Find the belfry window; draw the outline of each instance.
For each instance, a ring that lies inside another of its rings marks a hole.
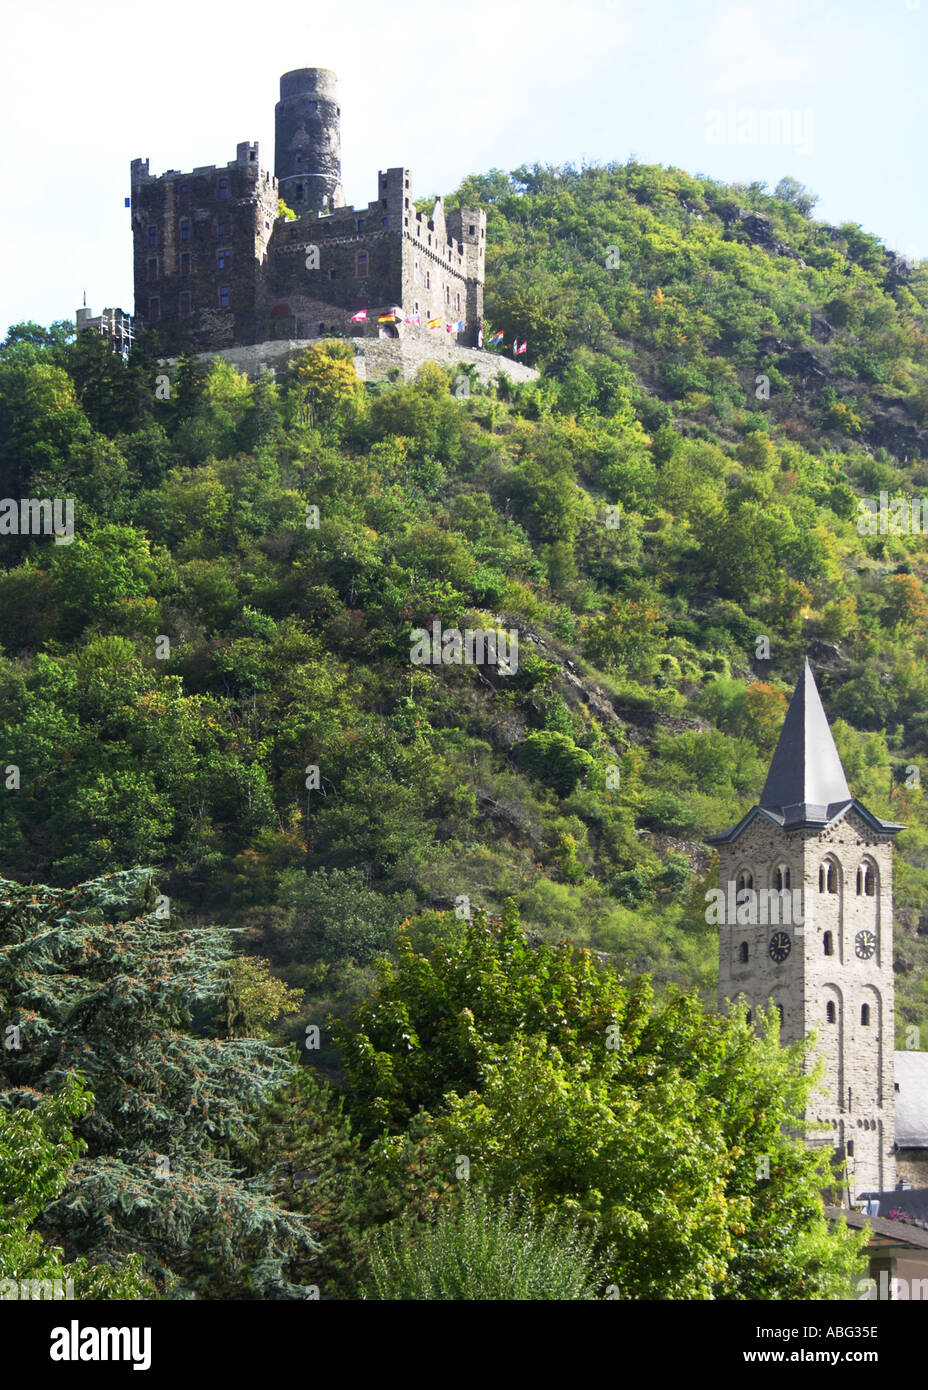
[[[827,861],[819,868],[819,891],[823,893],[838,894],[838,875],[836,865],[831,861]]]
[[[774,874],[774,888],[778,891],[789,890],[791,886],[790,871],[788,867],[782,865],[777,867]]]
[[[875,896],[875,874],[872,865],[868,864],[864,864],[857,869],[856,886],[857,895]]]
[[[753,876],[747,871],[742,871],[737,878],[737,891],[753,890]]]

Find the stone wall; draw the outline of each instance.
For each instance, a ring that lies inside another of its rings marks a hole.
[[[451,370],[462,364],[474,364],[480,380],[491,382],[500,370],[513,381],[530,381],[538,378],[538,371],[506,358],[496,356],[484,351],[459,347],[438,341],[438,332],[434,332],[431,341],[350,338],[355,350],[354,366],[361,380],[387,380],[396,371],[403,380],[413,380],[423,362],[434,361]],[[200,361],[218,356],[251,377],[263,370],[284,371],[294,356],[316,344],[311,340],[271,341],[259,344],[199,353]],[[166,362],[171,365],[176,359],[167,357]]]

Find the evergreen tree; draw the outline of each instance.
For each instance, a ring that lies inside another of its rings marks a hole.
[[[304,1218],[281,1209],[269,1195],[266,1175],[243,1178],[230,1159],[231,1146],[250,1134],[257,1104],[291,1069],[281,1054],[256,1039],[217,1039],[206,1032],[211,1010],[226,1011],[231,935],[221,928],[184,928],[171,921],[145,870],[133,869],[61,890],[0,880],[0,1013],[7,1043],[0,1064],[4,1108],[34,1107],[44,1094],[56,1094],[79,1072],[94,1091],[94,1106],[74,1127],[88,1148],[72,1169],[66,1191],[45,1206],[40,1229],[69,1255],[101,1261],[136,1251],[158,1284],[174,1296],[298,1298],[306,1293],[289,1279],[289,1263],[317,1249]]]

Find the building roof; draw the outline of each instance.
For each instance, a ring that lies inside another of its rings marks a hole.
[[[882,820],[871,813],[851,795],[840,759],[809,663],[806,659],[787,711],[759,803],[736,825],[707,840],[712,844],[728,843],[736,839],[758,814],[784,829],[824,828],[853,809],[862,815],[872,829],[885,834],[896,834],[904,826]]]
[[[896,1051],[894,1055],[894,1074],[897,1091],[895,1097],[895,1134],[897,1146],[903,1148],[928,1148],[928,1052],[910,1051]]]
[[[832,1223],[842,1216],[849,1228],[860,1229],[866,1225],[871,1228],[870,1246],[904,1245],[908,1247],[928,1250],[928,1226],[914,1224],[900,1220],[888,1220],[881,1217],[873,1217],[861,1212],[832,1206],[825,1206],[825,1215]],[[902,1199],[910,1194],[903,1192],[896,1192],[885,1196],[892,1198],[895,1205],[902,1208]],[[885,1207],[881,1204],[881,1210],[890,1210],[889,1204]]]

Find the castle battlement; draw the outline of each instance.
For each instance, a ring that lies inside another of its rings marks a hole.
[[[383,337],[429,338],[428,322],[439,320],[448,345],[476,345],[482,324],[486,218],[483,209],[446,210],[439,196],[428,214],[415,211],[409,170],[401,166],[378,171],[377,198],[361,208],[345,206],[341,183],[340,120],[335,74],[327,69],[297,69],[282,75],[277,106],[274,173],[262,166],[259,142],[239,142],[234,161],[152,176],[147,158],[131,161],[136,325],[157,328],[168,351],[213,351],[269,341],[313,338],[334,332]],[[295,222],[278,216],[279,198],[298,215]]]

